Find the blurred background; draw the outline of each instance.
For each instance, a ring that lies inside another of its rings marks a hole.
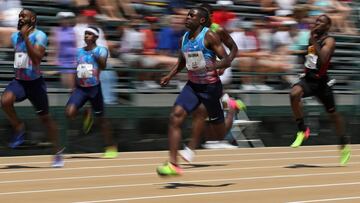
[[[68,122],[64,115],[64,107],[74,86],[74,60],[76,48],[84,46],[83,35],[85,27],[95,25],[101,29],[97,44],[108,48],[110,52],[107,69],[100,74],[106,107],[106,115],[110,120],[121,151],[167,149],[167,131],[168,117],[176,97],[186,82],[186,71],[182,72],[172,80],[168,87],[161,88],[158,83],[161,77],[169,71],[176,62],[179,49],[179,41],[186,30],[183,23],[189,9],[204,2],[212,6],[212,21],[227,29],[238,47],[239,52],[231,67],[221,76],[225,91],[233,97],[242,99],[248,105],[247,112],[240,112],[237,119],[255,121],[252,125],[235,126],[228,138],[232,144],[242,147],[271,146],[289,146],[296,132],[296,125],[292,118],[288,93],[293,83],[297,81],[298,74],[302,72],[311,26],[318,15],[327,14],[332,20],[331,36],[336,38],[336,49],[329,74],[336,82],[333,88],[335,92],[338,109],[345,117],[348,133],[354,143],[360,143],[358,134],[360,109],[359,85],[360,77],[360,0],[355,0],[160,0],[0,0],[0,93],[13,78],[13,50],[10,40],[11,33],[16,31],[18,15],[22,8],[31,8],[38,13],[38,28],[47,33],[49,38],[47,53],[41,65],[48,88],[51,112],[58,123],[62,141],[69,153],[102,151],[103,141],[95,125],[88,136],[82,133],[82,115],[74,122]],[[27,142],[18,149],[11,150],[6,147],[12,131],[2,111],[0,114],[0,155],[39,154],[49,153],[49,147],[43,127],[38,120],[30,103],[26,101],[16,105],[18,114],[25,121],[27,132]],[[337,144],[337,138],[322,106],[313,97],[305,100],[305,120],[312,130],[311,138],[305,144]],[[183,136],[185,142],[189,138],[191,125],[191,116],[184,126]]]

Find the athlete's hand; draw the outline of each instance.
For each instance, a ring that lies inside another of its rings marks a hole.
[[[316,30],[312,30],[310,34],[310,42],[311,44],[315,44],[317,42],[318,38],[318,33],[317,35]]]
[[[160,85],[163,87],[167,85],[168,85],[168,84],[171,79],[171,77],[167,75],[163,77],[162,77],[160,81]]]
[[[23,38],[27,38],[28,37],[30,33],[33,28],[33,26],[29,26],[28,24],[25,24],[21,27],[20,32],[23,37]]]
[[[219,76],[220,76],[221,74],[222,76],[225,71],[225,69],[218,69],[217,71]]]

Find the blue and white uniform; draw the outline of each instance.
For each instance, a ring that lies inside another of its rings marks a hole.
[[[216,70],[206,70],[206,64],[215,62],[216,58],[215,53],[207,48],[204,43],[205,35],[209,30],[205,26],[195,39],[189,39],[189,32],[186,32],[183,37],[181,50],[186,62],[186,67],[188,71],[188,76],[189,80],[180,93],[175,102],[175,104],[183,107],[189,114],[195,110],[202,102],[208,111],[208,113],[210,122],[219,123],[224,121],[223,109],[220,100],[223,88],[220,79]]]

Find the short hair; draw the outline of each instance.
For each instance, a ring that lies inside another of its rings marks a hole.
[[[209,19],[209,12],[206,8],[200,7],[196,7],[195,9],[199,11],[200,17],[204,17],[205,18],[205,22],[207,22]]]
[[[209,15],[211,15],[213,11],[213,9],[211,5],[207,3],[203,3],[198,6],[204,8],[208,11]]]
[[[206,8],[200,7],[195,7],[194,9],[198,10],[200,14],[200,17],[205,18],[207,18],[209,16],[209,12]]]
[[[327,20],[329,25],[331,26],[332,22],[331,18],[327,15],[325,14],[323,14],[318,17],[325,17]]]

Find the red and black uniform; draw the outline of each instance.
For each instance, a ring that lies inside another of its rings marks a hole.
[[[333,94],[332,89],[328,84],[329,78],[327,74],[327,71],[330,65],[330,61],[333,54],[332,52],[328,60],[323,65],[320,61],[319,57],[316,53],[314,45],[310,44],[308,47],[308,53],[306,56],[305,65],[304,63],[305,69],[305,76],[301,78],[299,82],[295,85],[300,85],[303,89],[304,95],[303,93],[303,98],[306,97],[315,96],[325,105],[326,111],[330,113],[335,111],[335,103]],[[329,37],[326,37],[316,42],[321,46],[321,49],[325,44],[325,40]]]

